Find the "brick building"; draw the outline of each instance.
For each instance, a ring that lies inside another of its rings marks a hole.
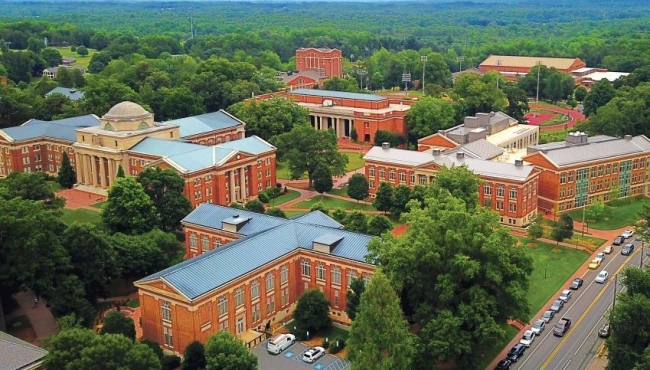
[[[561,72],[568,74],[575,70],[586,67],[586,63],[578,58],[564,58],[542,57],[515,56],[495,55],[491,55],[479,65],[479,72],[484,73],[491,71],[496,71],[509,80],[515,80],[528,74],[532,69],[538,65],[543,65],[549,68],[554,68]]]
[[[322,73],[329,78],[336,77],[343,78],[343,71],[342,62],[343,60],[341,51],[337,49],[323,48],[317,48],[309,47],[296,50],[296,70],[300,72],[307,71],[317,71]]]
[[[402,185],[410,186],[431,184],[435,179],[435,175],[442,167],[465,166],[480,178],[481,184],[479,190],[479,200],[480,204],[487,206],[499,213],[502,223],[513,226],[523,226],[529,224],[536,214],[539,171],[530,165],[524,164],[522,160],[517,160],[513,163],[497,162],[471,156],[468,152],[460,148],[452,152],[444,152],[439,149],[434,149],[430,152],[420,152],[391,148],[387,144],[381,147],[375,146],[364,156],[365,164],[365,174],[369,181],[370,193],[374,197],[381,182],[388,182],[395,186]]]
[[[636,136],[626,135],[623,139],[603,135],[590,137],[580,131],[568,134],[566,141],[537,145],[528,148],[528,154],[521,159],[532,164],[541,171],[539,178],[539,209],[548,212],[559,212],[585,206],[596,200],[608,201],[613,197],[624,197],[648,194],[648,172],[650,164],[650,141],[645,135]]]
[[[220,330],[228,330],[248,343],[254,343],[267,331],[282,324],[284,319],[290,315],[299,296],[308,289],[321,289],[330,301],[332,319],[341,322],[349,322],[345,310],[347,288],[354,277],[364,277],[367,281],[374,270],[374,266],[364,261],[370,236],[342,230],[340,224],[318,211],[291,220],[210,204],[202,204],[183,220],[190,255],[198,255],[186,261],[135,282],[140,298],[144,338],[160,343],[165,350],[180,354],[194,339],[206,343],[209,336]]]

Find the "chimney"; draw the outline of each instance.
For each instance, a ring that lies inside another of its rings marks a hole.
[[[588,141],[588,136],[585,132],[575,131],[577,132],[572,132],[567,135],[566,142],[568,144],[578,145],[581,144],[586,144]]]
[[[516,167],[522,167],[523,165],[523,160],[521,159],[516,159],[514,163]]]
[[[390,149],[390,143],[388,142],[383,142],[382,145],[382,149],[386,150]]]
[[[461,151],[460,151],[456,153],[456,158],[459,159],[464,159],[464,157],[465,153]]]
[[[438,149],[436,148],[432,150],[432,155],[436,157],[441,155],[441,149]]]
[[[631,135],[626,135],[625,134],[624,139],[628,141],[632,140],[633,136]]]
[[[215,165],[217,164],[216,155],[216,146],[213,146],[212,149],[212,160],[213,158],[212,164]]]

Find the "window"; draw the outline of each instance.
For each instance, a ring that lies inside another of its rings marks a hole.
[[[201,245],[202,249],[202,253],[205,253],[209,251],[209,237],[205,235],[203,236],[202,237],[202,241]]]
[[[25,146],[21,148],[21,152],[24,154],[29,153],[29,147],[27,146]]]
[[[259,303],[255,303],[257,304],[252,305],[252,322],[254,323],[260,320],[261,318],[260,308],[260,304]]]
[[[410,181],[411,183],[415,183],[415,175],[412,171],[410,174]]]
[[[33,146],[33,150],[40,150],[40,144],[34,144]]]
[[[601,176],[603,176],[604,170],[604,166],[602,165],[601,164],[598,168],[598,174],[599,178]]]
[[[427,179],[425,175],[419,175],[419,184],[424,185],[428,184],[427,183]]]
[[[392,170],[392,168],[389,172],[389,179],[394,181],[395,179],[395,170]]]
[[[288,282],[289,274],[289,270],[287,266],[282,266],[281,271],[281,284],[284,284]]]
[[[364,274],[363,277],[364,285],[367,286],[370,280],[370,275],[368,274]]]
[[[23,157],[23,164],[28,164],[30,163],[30,159],[29,157],[25,157],[24,159]]]
[[[331,279],[333,284],[341,284],[341,271],[339,267],[338,266],[334,266],[331,271]]]
[[[484,186],[484,195],[491,195],[492,191],[492,187],[490,183],[486,183]]]
[[[238,335],[242,333],[245,329],[244,321],[243,317],[241,317],[237,319],[237,333]]]
[[[235,306],[236,308],[241,307],[244,303],[244,289],[242,288],[238,288],[235,292],[235,296],[234,294],[235,300]]]
[[[266,311],[267,315],[275,311],[275,308],[274,295],[271,295],[267,297],[267,304]]]
[[[399,181],[402,182],[406,182],[406,172],[404,171],[400,171],[399,174]]]
[[[560,176],[560,184],[562,184],[566,183],[566,173],[561,173]]]
[[[349,287],[351,283],[356,277],[356,272],[353,270],[349,269],[347,270],[346,281],[346,282]]]
[[[596,168],[595,166],[591,168],[591,178],[597,177],[596,176],[597,166]]]
[[[190,236],[190,248],[196,250],[197,248],[198,241],[197,237],[195,233],[191,233]]]
[[[384,179],[385,175],[385,170],[382,168],[380,168],[379,171],[379,177],[380,179]]]
[[[309,260],[305,259],[304,258],[301,264],[302,270],[302,275],[305,276],[311,276],[311,268]]]
[[[510,188],[509,197],[511,199],[516,199],[517,197],[517,188],[513,187]]]
[[[370,167],[369,168],[369,177],[374,177],[375,175],[375,170],[374,166]]]
[[[571,171],[569,172],[568,173],[568,182],[573,182],[574,178],[574,173],[575,172]]]
[[[162,301],[161,306],[161,316],[163,321],[171,322],[171,307],[168,301]]]
[[[222,331],[228,331],[228,320],[224,320],[219,323],[219,330]]]
[[[512,203],[510,203],[509,206],[509,211],[512,212],[516,212],[517,210],[517,205]]]
[[[285,288],[281,290],[281,307],[282,307],[286,306],[289,302],[289,289],[287,288]]]
[[[256,279],[251,282],[250,287],[251,295],[251,299],[255,299],[259,297],[259,281]]]
[[[505,190],[504,185],[500,184],[497,187],[497,197],[504,197]]]
[[[273,272],[269,272],[266,277],[266,290],[267,292],[273,290],[274,288],[274,276]]]
[[[218,301],[218,306],[219,316],[223,316],[227,314],[228,312],[228,300],[226,295],[224,295],[220,297]]]
[[[317,279],[320,280],[325,280],[325,268],[324,264],[319,262],[317,265]]]
[[[169,347],[173,347],[173,333],[171,328],[167,327],[163,327],[164,341],[164,345],[168,346]]]
[[[206,175],[205,177],[205,181],[208,182],[212,181],[212,175],[210,174],[211,175]]]
[[[334,305],[337,309],[339,306],[339,292],[338,290],[334,290]]]

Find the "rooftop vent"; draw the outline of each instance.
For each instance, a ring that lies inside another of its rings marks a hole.
[[[572,132],[567,135],[566,142],[568,144],[578,145],[582,144],[586,144],[588,141],[588,136],[585,132],[575,131],[577,132]]]
[[[456,158],[459,159],[464,159],[465,153],[461,151],[460,151],[456,153]]]
[[[628,141],[632,140],[633,136],[631,135],[626,135],[625,134],[624,139]]]
[[[390,149],[390,143],[388,142],[383,142],[382,145],[382,149],[384,149],[385,150]]]
[[[516,167],[522,167],[523,165],[523,160],[521,159],[516,159],[514,163]]]
[[[436,157],[441,155],[441,149],[436,149],[438,148],[432,150],[432,152],[433,156],[437,156]]]

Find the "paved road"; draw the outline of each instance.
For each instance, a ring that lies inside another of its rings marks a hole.
[[[620,246],[616,246],[614,252],[606,257],[601,268],[590,270],[583,276],[585,282],[579,291],[574,291],[571,299],[547,326],[544,332],[533,343],[513,369],[570,370],[584,369],[595,354],[603,340],[597,337],[597,330],[606,322],[607,313],[613,302],[616,277],[626,265],[639,266],[641,259],[641,242],[635,242],[635,250],[632,256],[624,256],[620,254]],[[572,319],[572,327],[564,337],[555,337],[552,333],[552,326],[556,324],[561,317],[566,317]],[[594,283],[594,279],[600,270],[607,270],[610,275],[609,280],[604,284]],[[620,292],[623,287],[619,279],[615,291]],[[643,257],[646,261],[647,251],[643,251]]]

